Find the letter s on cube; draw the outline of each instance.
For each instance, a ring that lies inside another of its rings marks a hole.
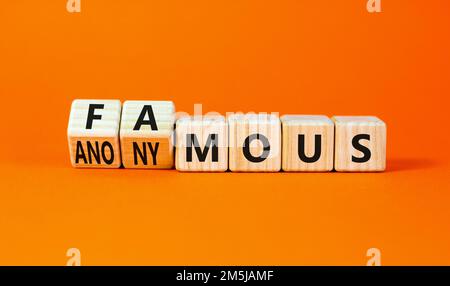
[[[335,170],[343,172],[373,172],[384,171],[386,167],[386,124],[378,118],[373,116],[335,116],[331,119],[335,122]]]

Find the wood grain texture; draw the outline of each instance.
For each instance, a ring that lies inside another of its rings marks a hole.
[[[236,114],[228,116],[229,132],[229,170],[237,172],[276,172],[281,170],[281,124],[278,116],[271,114]],[[252,162],[245,155],[245,148],[249,151],[250,155],[254,157],[263,157],[260,162]],[[249,146],[244,143],[249,136],[254,138],[259,135],[259,138],[250,141]],[[266,137],[269,143],[266,147],[262,142]],[[265,146],[267,152],[264,151]]]
[[[85,168],[118,168],[121,164],[121,158],[119,138],[119,129],[121,113],[121,104],[119,100],[74,100],[72,104],[67,131],[71,163],[74,167]],[[92,119],[92,126],[87,126],[89,107],[94,105],[101,105],[103,108],[96,108],[93,114],[102,118]]]
[[[174,161],[174,144],[173,139],[175,119],[175,108],[173,102],[169,101],[126,101],[123,105],[120,133],[121,149],[124,168],[166,169],[173,169]],[[136,125],[140,117],[146,122],[137,126]],[[153,126],[148,122],[155,122]]]
[[[335,122],[335,171],[362,172],[367,172],[384,171],[386,167],[386,125],[383,121],[376,117],[370,116],[335,116],[331,119]],[[360,147],[355,148],[355,136],[362,135],[369,139],[359,139],[357,143],[370,151],[370,159],[365,162],[357,162],[356,158],[363,158],[365,156]]]
[[[180,171],[215,172],[225,172],[228,168],[228,125],[224,116],[215,116],[183,117],[177,120],[176,127],[176,169]],[[192,140],[192,135],[195,135],[195,140]],[[199,147],[200,149],[195,150],[195,146]],[[204,149],[206,145],[208,149]]]
[[[301,115],[285,115],[281,117],[282,127],[282,169],[285,171],[293,171],[324,172],[333,170],[334,153],[334,123],[327,116]],[[302,160],[303,157],[299,155],[306,156],[306,160]],[[316,149],[316,141],[320,148]],[[303,139],[299,138],[301,135]],[[320,140],[316,137],[319,136]]]

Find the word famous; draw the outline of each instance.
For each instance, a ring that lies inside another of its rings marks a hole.
[[[174,103],[170,101],[127,101],[122,104],[119,100],[75,100],[72,104],[68,127],[68,139],[71,162],[74,167],[87,168],[120,168],[170,169],[175,168],[180,171],[213,172],[231,171],[236,172],[317,172],[337,171],[350,172],[369,172],[384,171],[386,167],[386,124],[375,116],[333,116],[331,119],[322,115],[284,115],[280,117],[275,114],[246,114],[182,116],[176,116]]]

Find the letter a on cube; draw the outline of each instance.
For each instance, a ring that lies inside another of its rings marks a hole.
[[[74,100],[72,104],[67,132],[71,162],[74,167],[89,168],[118,168],[121,164],[121,159],[119,139],[119,131],[121,112],[121,104],[119,100]]]
[[[205,116],[183,117],[177,120],[176,127],[176,169],[180,171],[222,172],[228,170],[228,129],[226,119],[222,116],[219,115],[215,116]]]
[[[175,119],[175,108],[173,102],[169,101],[126,101],[123,106],[120,134],[121,147],[123,164],[125,168],[167,169],[173,168],[174,160],[174,149],[173,138]]]
[[[335,123],[335,170],[346,172],[367,172],[384,171],[386,167],[386,125],[383,121],[376,117],[368,116],[336,116],[332,118]]]
[[[281,126],[279,117],[273,114],[233,114],[228,117],[229,131],[229,170],[239,172],[278,172],[281,168]]]

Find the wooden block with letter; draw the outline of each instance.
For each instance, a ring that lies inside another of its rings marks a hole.
[[[276,172],[281,170],[281,124],[278,116],[273,114],[233,114],[228,117],[229,131],[229,168],[231,171],[252,172]]]
[[[285,171],[332,171],[333,167],[334,135],[334,123],[327,116],[299,115],[285,115],[281,117],[282,127],[282,169]]]
[[[72,104],[67,132],[71,162],[74,167],[95,168],[118,168],[121,164],[121,157],[119,139],[119,131],[121,112],[121,104],[119,100],[74,100]]]
[[[384,171],[386,167],[386,125],[383,121],[376,117],[368,116],[336,116],[332,118],[335,123],[335,171],[362,172]]]
[[[173,138],[175,119],[175,108],[173,102],[169,101],[126,101],[123,106],[120,134],[121,147],[123,164],[125,168],[169,169],[173,168],[174,160],[174,151]]]
[[[218,115],[216,116],[206,116],[184,117],[177,120],[176,127],[176,169],[180,171],[193,171],[222,172],[228,170],[228,129],[226,119],[222,116]]]

